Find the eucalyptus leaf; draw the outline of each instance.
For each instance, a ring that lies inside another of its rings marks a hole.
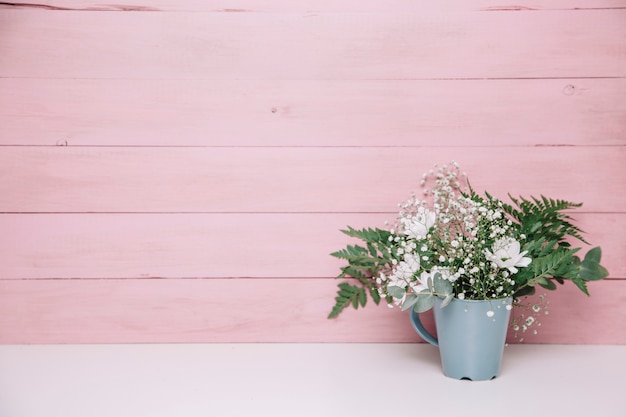
[[[452,283],[446,279],[442,278],[440,274],[436,275],[434,281],[434,290],[437,295],[446,297],[452,294],[453,290]]]
[[[435,296],[427,292],[422,292],[417,294],[417,300],[413,308],[416,313],[422,313],[431,309],[434,305],[435,300]]]
[[[454,296],[452,295],[454,294],[450,294],[445,297],[440,306],[440,308],[443,308],[447,306],[452,300]]]
[[[433,284],[433,278],[432,276],[427,279],[427,285],[430,292],[432,292],[434,291]],[[439,274],[437,273],[434,275],[436,276]]]
[[[593,262],[598,263],[601,261],[601,249],[600,247],[596,247],[588,251],[584,258],[584,261],[589,261]]]
[[[388,294],[392,296],[393,298],[400,299],[406,294],[406,292],[403,288],[396,286],[389,286],[387,289]]]
[[[406,298],[401,307],[402,312],[403,311],[407,310],[415,305],[418,300],[418,296],[414,294],[409,294]]]
[[[579,274],[580,278],[586,281],[594,281],[603,279],[608,276],[608,271],[603,266],[598,263],[594,262],[589,262],[586,258],[582,262],[580,266],[580,270]]]

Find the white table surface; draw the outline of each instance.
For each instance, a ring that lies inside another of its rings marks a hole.
[[[626,417],[626,346],[514,345],[506,346],[501,375],[496,380],[481,382],[458,381],[442,376],[437,348],[422,344],[147,344],[139,345],[0,345],[0,417],[192,417],[261,416],[455,416],[472,417],[559,416]]]

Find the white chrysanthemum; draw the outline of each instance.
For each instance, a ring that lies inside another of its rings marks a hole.
[[[420,274],[419,278],[411,287],[414,293],[418,293],[424,290],[428,289],[428,280],[430,279],[431,275],[431,274],[425,271],[424,271]]]
[[[399,219],[404,229],[404,234],[410,238],[417,239],[424,239],[432,227],[434,226],[436,217],[435,212],[423,209],[421,206],[417,214],[411,217]]]
[[[419,254],[405,254],[403,260],[399,262],[394,270],[393,274],[389,277],[391,281],[397,282],[399,284],[401,283],[400,287],[404,287],[409,284],[412,278],[419,269],[420,267],[420,259]]]
[[[528,252],[526,251],[520,252],[520,243],[514,239],[509,237],[505,237],[496,241],[492,247],[492,252],[487,249],[485,251],[487,259],[497,265],[498,267],[507,269],[514,274],[518,272],[517,267],[527,267],[531,262],[531,258],[523,256]]]

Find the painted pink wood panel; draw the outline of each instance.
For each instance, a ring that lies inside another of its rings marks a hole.
[[[188,1],[139,0],[131,6],[103,5],[87,0],[75,0],[20,7],[0,6],[0,296],[0,343],[297,341],[418,341],[405,319],[381,306],[331,322],[325,319],[335,294],[338,263],[327,254],[346,243],[338,228],[392,218],[397,202],[414,190],[420,174],[434,163],[457,158],[477,186],[497,194],[543,194],[585,202],[580,221],[593,243],[602,245],[612,279],[592,285],[589,299],[570,286],[551,294],[551,312],[535,341],[543,343],[626,343],[625,321],[624,196],[626,57],[625,3],[621,0],[572,0],[504,2],[451,0],[426,4],[405,0],[286,2],[272,0]],[[84,11],[51,10],[65,7]]]
[[[412,146],[421,142],[451,147],[460,143],[470,146],[511,145],[626,145],[626,102],[621,98],[626,91],[626,79],[441,80],[322,81],[318,80],[294,81],[171,80],[167,82],[150,80],[34,79],[0,78],[0,145],[49,145],[90,146],[97,145],[138,146],[259,146]]]
[[[508,12],[355,13],[349,14],[237,13],[127,13],[2,10],[0,48],[3,56],[0,77],[139,79],[267,79],[280,80],[339,79],[343,80],[390,79],[598,77],[626,77],[626,52],[623,46],[626,35],[626,10],[606,10],[572,10],[528,13]]]
[[[398,309],[389,310],[386,306],[369,305],[362,311],[348,311],[336,320],[326,320],[336,289],[336,281],[327,279],[283,280],[279,279],[175,280],[27,280],[5,281],[0,284],[0,343],[108,343],[113,341],[125,343],[190,342],[419,342],[419,338],[412,329],[407,316]],[[626,343],[626,312],[623,307],[626,297],[626,280],[593,283],[590,287],[591,297],[587,297],[571,284],[549,294],[549,315],[541,318],[540,333],[536,336],[526,335],[526,341],[536,343],[587,343],[591,344]]]
[[[51,0],[41,4],[18,3],[14,6],[1,5],[0,8],[40,8],[52,10],[119,11],[198,11],[239,13],[246,12],[349,12],[397,12],[435,10],[480,10],[503,11],[562,10],[617,8],[626,6],[625,0],[559,0],[543,1],[523,0],[513,1],[477,0],[443,0],[427,3],[421,3],[410,0],[362,0],[357,2],[353,0],[318,0],[314,2],[306,0],[181,0],[174,2],[170,0],[134,0],[131,5],[105,4],[92,0]]]
[[[353,242],[339,231],[349,225],[355,227],[386,227],[384,221],[394,222],[395,213],[365,214],[306,213],[300,214],[277,213],[271,214],[135,214],[81,214],[61,215],[57,214],[7,215],[0,216],[0,279],[94,278],[204,278],[271,277],[295,279],[300,278],[328,278],[337,276],[343,263],[328,255]],[[578,225],[587,232],[586,236],[591,245],[603,247],[603,264],[608,268],[611,278],[626,278],[626,266],[622,259],[626,246],[623,231],[626,224],[626,214],[598,214],[580,213],[575,216]]]
[[[321,148],[144,148],[6,147],[0,154],[0,195],[12,196],[0,202],[0,211],[9,212],[387,212],[396,210],[397,203],[409,197],[411,192],[420,192],[419,183],[422,174],[434,165],[456,159],[468,174],[476,191],[486,190],[496,196],[541,194],[584,203],[585,211],[614,212],[626,209],[626,196],[623,192],[626,176],[623,164],[626,159],[626,147],[493,147],[484,148],[447,147]]]

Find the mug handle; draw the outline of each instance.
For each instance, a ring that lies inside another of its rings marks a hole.
[[[410,312],[410,316],[411,322],[416,332],[427,342],[435,346],[438,346],[438,342],[437,338],[432,335],[426,330],[421,321],[418,314],[411,307]]]

